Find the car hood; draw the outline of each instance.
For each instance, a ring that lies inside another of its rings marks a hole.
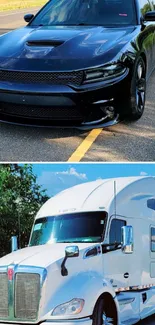
[[[38,70],[46,71],[67,70],[86,68],[99,65],[104,64],[114,59],[125,45],[127,43],[132,39],[135,27],[117,28],[91,27],[82,26],[62,27],[61,26],[55,27],[45,27],[31,28],[27,26],[0,36],[0,68],[3,69]]]
[[[80,254],[86,249],[92,246],[94,246],[93,243],[79,243],[75,244],[63,243],[58,243],[56,244],[48,244],[39,246],[27,247],[11,253],[5,256],[0,259],[0,267],[3,266],[15,265],[22,266],[30,266],[41,267],[46,268],[52,264],[63,259],[65,256],[65,249],[67,246],[74,245],[78,245]]]

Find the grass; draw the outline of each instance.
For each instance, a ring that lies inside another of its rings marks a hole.
[[[0,0],[0,12],[5,11],[20,9],[35,7],[38,7],[43,5],[48,1],[46,0]]]

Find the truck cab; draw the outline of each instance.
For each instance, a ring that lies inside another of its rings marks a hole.
[[[47,201],[37,213],[32,230],[28,247],[19,250],[13,245],[13,252],[0,259],[0,323],[11,324],[16,324],[71,325],[79,324],[84,325],[104,325],[135,324],[140,320],[155,313],[155,189],[155,178],[151,177],[124,178],[100,180],[79,185],[64,191]]]

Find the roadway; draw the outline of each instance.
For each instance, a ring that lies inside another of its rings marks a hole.
[[[151,77],[148,84],[147,95],[146,108],[144,116],[137,123],[122,122],[112,127],[103,130],[88,132],[84,132],[74,129],[52,129],[25,127],[11,125],[0,123],[0,136],[1,140],[0,145],[0,161],[69,161],[105,161],[155,161],[155,155],[155,93],[154,89],[155,81],[155,72]],[[29,12],[37,12],[36,7],[35,9],[15,11],[0,13],[0,34],[24,25],[23,15]]]

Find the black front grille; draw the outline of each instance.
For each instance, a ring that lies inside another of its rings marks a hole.
[[[14,71],[0,70],[0,81],[20,82],[21,83],[39,83],[43,84],[60,85],[70,85],[79,86],[82,84],[83,78],[83,71],[69,72],[32,72],[18,71]]]
[[[20,104],[16,104],[0,102],[0,114],[23,117],[30,118],[47,119],[61,121],[73,120],[76,121],[82,121],[83,117],[81,113],[74,106],[72,107],[58,107],[40,106],[24,105]]]

